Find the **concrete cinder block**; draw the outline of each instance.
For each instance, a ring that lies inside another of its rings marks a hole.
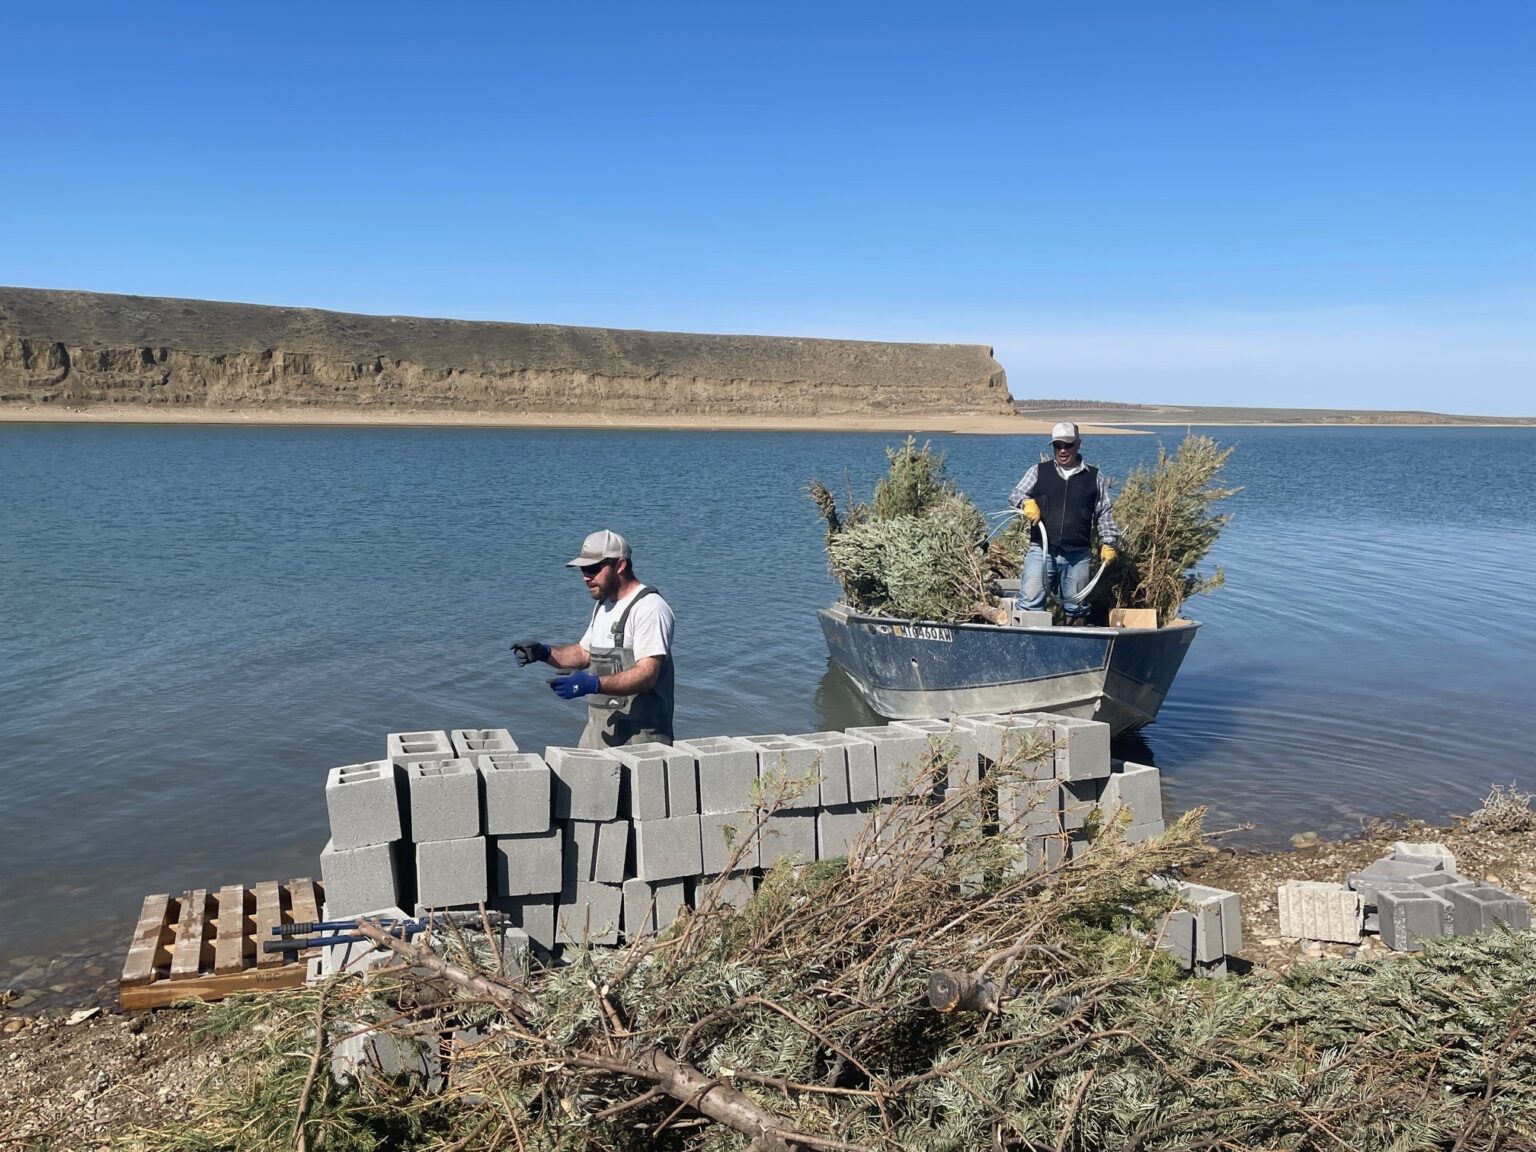
[[[943,786],[946,791],[958,791],[975,783],[979,777],[979,756],[976,734],[972,726],[955,720],[916,719],[897,722],[892,727],[915,731],[927,737],[930,753],[947,761]]]
[[[845,732],[829,731],[803,735],[797,738],[822,750],[821,768],[822,784],[820,802],[823,807],[868,803],[878,799],[878,781],[876,768],[875,745],[870,741]]]
[[[406,789],[409,835],[414,842],[430,842],[468,838],[481,834],[479,775],[470,761],[457,758],[439,758],[408,762],[401,769]]]
[[[495,837],[492,841],[491,863],[495,896],[515,898],[558,895],[562,887],[565,832],[562,827],[556,826],[539,833]]]
[[[400,841],[388,844],[364,846],[352,849],[336,849],[329,841],[322,851],[320,860],[328,910],[331,917],[339,919],[354,917],[379,908],[410,906],[414,901],[409,881],[409,869],[402,856]]]
[[[505,924],[500,930],[498,944],[503,972],[514,979],[526,981],[531,969],[531,937],[523,928]]]
[[[1454,854],[1444,844],[1437,842],[1399,842],[1393,843],[1389,858],[1400,861],[1416,862],[1428,860],[1434,862],[1432,867],[1425,870],[1441,870],[1454,873],[1456,865]]]
[[[718,815],[743,811],[753,805],[758,777],[758,761],[756,749],[736,737],[716,736],[676,741],[673,747],[679,752],[691,755],[696,762],[701,815]]]
[[[485,833],[493,836],[533,834],[547,831],[552,825],[552,773],[543,758],[534,753],[494,752],[475,755],[473,762],[478,772]]]
[[[1469,883],[1463,877],[1452,871],[1438,869],[1425,873],[1415,878],[1415,883],[1420,887],[1432,890],[1448,886]]]
[[[817,826],[817,859],[830,859],[850,856],[859,838],[870,824],[872,811],[867,806],[847,804],[824,807],[816,814]],[[871,834],[868,839],[873,842],[875,837]]]
[[[730,813],[713,813],[701,815],[700,822],[702,861],[702,872],[711,875],[731,871],[743,871],[760,866],[760,836],[758,832],[758,815],[756,810],[749,809]]]
[[[1008,778],[998,781],[997,790],[998,830],[1019,838],[1059,834],[1063,830],[1059,787],[1054,782]]]
[[[630,815],[636,821],[647,821],[699,814],[697,763],[692,754],[658,742],[645,742],[614,748],[614,753],[624,765]]]
[[[544,758],[552,771],[553,814],[556,819],[595,822],[612,821],[620,817],[621,784],[624,768],[618,757],[609,750],[580,749],[548,747]]]
[[[1348,886],[1360,893],[1367,907],[1377,907],[1377,893],[1384,888],[1407,885],[1419,885],[1422,878],[1437,870],[1426,870],[1421,865],[1393,860],[1389,857],[1377,860],[1360,871],[1348,874],[1347,880]]]
[[[1157,767],[1116,760],[1109,776],[1104,779],[1100,799],[1100,805],[1106,824],[1114,819],[1121,808],[1130,811],[1129,821],[1132,825],[1163,821],[1160,774]]]
[[[1065,781],[1058,784],[1062,828],[1069,831],[1082,829],[1095,808],[1099,806],[1102,788],[1102,780],[1089,779],[1078,781]]]
[[[960,717],[973,731],[984,774],[995,774],[1001,768],[1017,777],[1035,779],[1050,779],[1055,776],[1054,729],[1055,716],[1033,713],[988,714],[970,714]]]
[[[630,878],[623,883],[623,930],[627,939],[631,941],[647,935],[654,935],[666,929],[678,918],[686,904],[685,883],[682,879],[653,884],[636,878]]]
[[[634,825],[636,876],[641,881],[653,883],[696,876],[703,872],[701,818],[695,814],[651,820],[636,821]]]
[[[381,1030],[356,1022],[346,1022],[334,1027],[330,1063],[332,1077],[338,1084],[347,1085],[381,1079],[390,1081],[406,1077],[420,1080],[426,1093],[431,1095],[441,1091],[443,1084],[442,1068],[435,1034],[410,1036],[393,1029]]]
[[[1446,886],[1438,891],[1448,898],[1453,908],[1455,934],[1459,936],[1493,933],[1503,926],[1512,931],[1525,931],[1531,927],[1530,906],[1525,899],[1492,886],[1467,884]]]
[[[622,886],[602,883],[579,883],[562,892],[557,913],[556,940],[561,944],[576,944],[611,945],[617,943],[622,917]]]
[[[1384,890],[1379,895],[1379,927],[1382,943],[1395,951],[1416,951],[1422,949],[1426,940],[1451,934],[1454,924],[1454,914],[1451,902],[1432,891],[1424,889]]]
[[[1208,963],[1220,960],[1227,952],[1223,923],[1223,915],[1226,899],[1235,895],[1223,890],[1180,881],[1175,885],[1178,893],[1195,917],[1195,960]]]
[[[406,756],[424,755],[433,758],[454,758],[455,754],[446,731],[420,731],[387,734],[386,760],[397,761],[399,757]]]
[[[507,729],[474,729],[452,730],[449,734],[450,743],[456,757],[470,759],[486,753],[512,753],[518,751],[516,743]]]
[[[1154,946],[1169,953],[1183,970],[1190,971],[1194,968],[1196,947],[1196,917],[1190,910],[1181,908],[1172,910],[1166,914],[1154,933],[1153,940]]]
[[[1103,779],[1111,774],[1110,751],[1110,726],[1102,722],[1071,717],[1055,716],[1053,720],[1055,746],[1055,775],[1062,781],[1082,781]]]
[[[702,876],[686,885],[690,906],[696,910],[708,906],[741,910],[750,903],[755,893],[755,881],[750,873],[734,873],[734,874]]]
[[[763,805],[775,807],[780,810],[814,810],[821,805],[821,749],[797,737],[778,734],[741,737],[756,750]]]
[[[532,944],[546,954],[556,946],[556,916],[558,896],[541,895],[527,898],[494,897],[487,903],[490,909],[505,914],[511,922],[511,926],[521,930]]]
[[[1134,824],[1125,828],[1123,835],[1126,844],[1137,844],[1163,834],[1166,830],[1166,826],[1163,820],[1157,820],[1142,824]]]
[[[324,787],[333,848],[343,850],[399,840],[403,836],[395,769],[388,760],[331,768]]]
[[[910,795],[918,785],[928,744],[926,734],[894,725],[853,727],[846,730],[849,734],[861,736],[874,744],[878,799],[890,799]]]
[[[1362,934],[1364,902],[1359,894],[1340,882],[1288,881],[1277,889],[1277,904],[1281,936],[1311,940],[1358,944]]]
[[[563,885],[568,890],[573,884],[598,882],[619,885],[626,877],[631,824],[621,820],[600,823],[579,821],[565,822]]]
[[[489,893],[487,840],[481,835],[452,840],[416,842],[416,906],[418,910],[472,905],[487,900]]]
[[[817,837],[817,813],[813,811],[779,811],[765,816],[760,838],[760,866],[766,869],[781,860],[787,859],[794,863],[806,863],[816,859]]]

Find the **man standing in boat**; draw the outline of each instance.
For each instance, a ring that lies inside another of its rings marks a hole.
[[[1012,491],[1009,503],[1020,509],[1031,524],[1030,542],[1021,573],[1020,608],[1028,610],[1044,609],[1048,591],[1054,591],[1062,604],[1066,626],[1086,625],[1089,609],[1077,599],[1090,577],[1090,552],[1095,522],[1101,542],[1100,559],[1106,565],[1114,559],[1120,534],[1113,518],[1109,481],[1098,469],[1085,463],[1080,454],[1081,434],[1075,422],[1059,422],[1051,429],[1052,461],[1031,467]],[[1042,525],[1049,552],[1042,545]]]
[[[531,639],[511,645],[519,666],[541,661],[569,673],[549,680],[552,690],[563,699],[587,699],[589,716],[579,746],[596,749],[652,741],[670,744],[673,739],[674,672],[672,654],[674,615],[656,588],[642,584],[634,575],[630,546],[623,536],[606,529],[587,535],[580,553],[566,565],[577,569],[596,606],[586,631],[577,643],[551,646]]]

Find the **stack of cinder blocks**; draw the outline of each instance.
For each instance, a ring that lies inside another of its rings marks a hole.
[[[1435,937],[1484,934],[1502,925],[1516,931],[1530,928],[1530,906],[1525,899],[1490,885],[1482,885],[1456,874],[1454,855],[1442,844],[1397,842],[1388,854],[1348,877],[1345,883],[1291,881],[1279,887],[1278,902],[1281,935],[1294,938],[1358,944],[1366,933],[1377,931],[1383,944],[1397,951],[1417,951]]]
[[[1228,971],[1228,958],[1237,955],[1243,946],[1240,898],[1233,892],[1187,882],[1154,877],[1149,883],[1157,887],[1174,889],[1182,906],[1167,913],[1157,930],[1155,941],[1157,947],[1171,954],[1184,970],[1203,977],[1224,977]]]
[[[1137,840],[1162,829],[1156,769],[1110,761],[1108,727],[1095,722],[1030,714],[912,721],[803,735],[718,736],[601,750],[548,747],[543,756],[521,751],[505,728],[399,733],[387,738],[386,760],[332,770],[326,787],[333,835],[322,856],[329,916],[342,918],[382,909],[467,910],[485,903],[546,956],[572,944],[608,944],[663,930],[687,907],[710,902],[744,905],[765,868],[859,854],[878,863],[896,838],[923,828],[895,800],[930,802],[983,781],[988,803],[974,820],[997,823],[1028,843],[1028,867],[1057,864],[1085,849],[1092,811],[1106,821],[1129,809],[1126,837]],[[930,749],[944,757],[941,771],[921,773]],[[1026,761],[1016,754],[1028,744],[1036,754]]]

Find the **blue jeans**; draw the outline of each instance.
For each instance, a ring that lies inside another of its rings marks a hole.
[[[1040,610],[1045,608],[1047,591],[1055,591],[1068,618],[1080,618],[1088,615],[1088,608],[1077,601],[1076,597],[1089,580],[1091,566],[1089,549],[1055,552],[1048,558],[1038,543],[1032,543],[1026,554],[1021,575],[1020,608],[1027,610]]]

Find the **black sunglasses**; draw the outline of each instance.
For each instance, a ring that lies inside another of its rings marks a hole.
[[[1075,442],[1070,442],[1052,441],[1052,447],[1057,450],[1066,449],[1070,449],[1075,447]]]
[[[605,559],[593,564],[580,566],[579,570],[583,576],[588,577],[597,575],[603,568],[613,561],[610,559]]]

